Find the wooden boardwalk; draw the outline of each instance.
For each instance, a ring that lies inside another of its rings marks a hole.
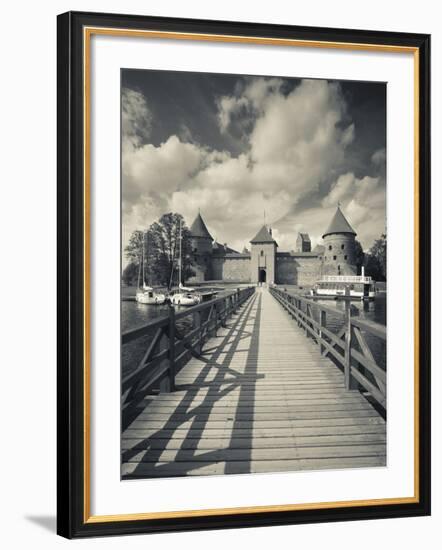
[[[147,397],[137,406],[137,415],[122,434],[122,478],[290,471],[335,468],[386,466],[386,422],[357,390],[345,391],[342,373],[329,359],[321,356],[319,349],[294,322],[266,289],[259,289],[218,334],[207,342],[200,357],[191,359],[176,377],[176,392]]]

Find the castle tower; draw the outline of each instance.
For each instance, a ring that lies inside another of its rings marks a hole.
[[[271,284],[275,283],[276,275],[276,250],[278,246],[271,233],[271,229],[268,229],[265,224],[251,241],[251,283],[264,283]]]
[[[213,239],[206,226],[200,213],[198,213],[190,228],[191,236],[191,241],[193,260],[194,264],[192,268],[195,272],[195,276],[191,279],[199,282],[212,279],[211,271],[212,247]]]
[[[296,242],[296,252],[311,252],[311,241],[309,235],[306,233],[298,233],[298,236]]]
[[[354,231],[338,206],[327,230],[323,235],[324,248],[323,259],[323,275],[349,275],[356,274],[355,243],[356,232]]]

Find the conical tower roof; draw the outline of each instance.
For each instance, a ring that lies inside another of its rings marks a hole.
[[[193,237],[208,238],[206,239],[214,240],[208,231],[208,230],[202,218],[200,213],[198,213],[197,217],[196,217],[191,226],[190,231]]]
[[[333,217],[327,230],[322,236],[324,237],[330,234],[343,233],[349,233],[355,235],[357,234],[352,228],[342,212],[339,206],[338,206],[336,211]]]
[[[276,241],[273,238],[266,225],[263,225],[256,235],[250,242],[253,243],[275,243],[276,245]]]

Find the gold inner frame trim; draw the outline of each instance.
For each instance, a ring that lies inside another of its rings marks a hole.
[[[158,519],[185,518],[240,514],[297,511],[351,507],[408,504],[419,502],[419,233],[419,95],[419,51],[418,47],[373,44],[320,41],[196,33],[189,33],[94,27],[83,27],[83,48],[84,86],[83,90],[84,110],[84,280],[84,377],[83,381],[84,397],[84,447],[83,451],[84,463],[84,524]],[[90,381],[90,333],[91,329],[90,318],[90,177],[91,160],[90,125],[91,94],[90,89],[91,80],[90,45],[93,34],[122,37],[232,43],[245,43],[259,45],[299,47],[413,54],[414,68],[414,226],[415,230],[414,247],[414,437],[414,495],[409,497],[294,504],[172,511],[164,512],[135,513],[108,515],[91,515],[90,428],[90,402],[91,398]]]

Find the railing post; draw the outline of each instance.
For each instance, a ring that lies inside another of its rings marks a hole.
[[[168,329],[169,343],[169,371],[170,391],[175,391],[175,374],[176,376],[175,367],[175,310],[173,306],[169,305],[169,325]]]
[[[199,329],[197,334],[198,334],[197,338],[198,338],[197,344],[198,352],[199,356],[201,354],[203,345],[203,341],[201,327],[201,311],[196,311],[193,315],[193,327],[194,329],[198,328]]]
[[[313,336],[310,332],[307,327],[311,325],[311,323],[307,320],[313,317],[311,309],[310,304],[306,303],[306,337],[309,338],[309,337],[313,338]]]
[[[345,306],[345,328],[346,326],[345,335],[344,362],[344,377],[346,391],[347,390],[355,389],[358,386],[351,374],[351,348],[352,336],[351,313],[351,308],[350,301],[346,299]]]
[[[217,337],[218,319],[218,309],[216,301],[214,304],[214,337]]]
[[[224,300],[224,308],[222,314],[223,318],[222,319],[222,326],[225,327],[227,323],[228,309],[229,298],[227,296]]]
[[[321,309],[320,310],[319,320],[320,326],[319,333],[320,353],[322,354],[325,349],[325,347],[322,342],[323,342],[323,335],[322,330],[323,326],[325,329],[326,325],[326,311]]]

